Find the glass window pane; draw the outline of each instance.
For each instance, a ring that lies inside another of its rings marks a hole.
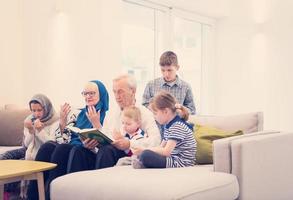
[[[155,28],[154,19],[155,21],[154,9],[133,4],[129,3],[123,3],[124,9],[123,13],[122,38],[122,60],[123,70],[128,73],[134,75],[137,81],[138,85],[136,97],[140,104],[144,88],[148,81],[154,78],[154,59],[155,37]]]
[[[202,46],[202,35],[201,37],[202,29],[201,24],[197,22],[176,17],[174,19],[174,41],[173,39],[174,45],[174,50],[178,57],[179,65],[180,65],[179,74],[180,77],[191,85],[197,110],[197,113],[199,113],[200,98],[201,90],[201,80]]]

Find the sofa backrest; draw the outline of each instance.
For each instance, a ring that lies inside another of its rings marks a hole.
[[[10,105],[8,106],[3,106],[3,107],[0,111],[0,146],[17,146],[22,145],[23,135],[23,122],[24,120],[30,113],[29,109],[22,108],[16,107]]]
[[[209,115],[191,115],[188,121],[194,124],[206,125],[214,127],[223,130],[229,131],[233,131],[242,130],[245,134],[247,133],[251,133],[261,131],[263,130],[263,113],[261,112],[254,112],[250,113],[234,115],[223,116]]]

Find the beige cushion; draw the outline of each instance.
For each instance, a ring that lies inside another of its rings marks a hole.
[[[23,122],[26,117],[31,113],[28,109],[13,109],[11,110],[0,110],[0,146],[18,146],[22,144],[23,134]]]
[[[0,155],[6,152],[7,151],[18,149],[22,147],[23,146],[0,146]]]
[[[236,115],[222,116],[209,116],[195,115],[191,115],[189,119],[189,122],[196,124],[207,125],[223,130],[230,131],[234,131],[241,130],[245,133],[250,133],[260,131],[263,129],[263,114],[260,112],[255,112],[253,113],[249,113]]]
[[[204,126],[197,124],[195,128],[194,129],[194,135],[197,142],[196,163],[199,164],[212,164],[213,162],[213,146],[212,148],[213,141],[218,139],[225,138],[233,136],[241,135],[244,133],[240,130],[234,132],[221,130],[213,127],[205,126]]]
[[[22,109],[24,108],[19,105],[15,104],[5,104],[4,107],[4,109],[9,110],[16,110],[19,109],[17,110]]]
[[[237,178],[233,175],[229,174],[213,172],[208,168],[199,166],[182,168],[152,169],[133,169],[132,166],[120,166],[104,169],[79,172],[59,177],[51,182],[51,199],[58,200],[81,199],[118,200],[128,200],[132,199],[139,200],[169,200],[173,199],[190,200],[194,199],[211,200],[228,200],[237,199],[239,192]]]

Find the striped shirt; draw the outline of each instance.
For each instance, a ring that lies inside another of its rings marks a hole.
[[[194,103],[192,91],[190,85],[186,82],[182,80],[177,76],[175,81],[171,83],[166,82],[163,77],[158,78],[153,80],[148,83],[144,91],[142,103],[144,106],[148,107],[150,102],[152,99],[159,91],[164,90],[170,92],[177,100],[180,104],[188,108],[190,112],[190,114],[195,114],[196,112],[195,104]]]
[[[177,142],[175,147],[171,153],[170,157],[166,157],[166,168],[185,167],[189,166],[193,166],[195,164],[196,144],[195,137],[194,139],[193,133],[189,125],[178,116],[177,116],[166,125],[164,131],[164,138],[162,138],[166,141],[170,140],[174,140]]]

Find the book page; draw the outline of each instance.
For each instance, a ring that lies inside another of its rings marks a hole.
[[[67,126],[65,127],[71,131],[75,132],[76,133],[81,133],[93,131],[98,130],[95,128],[89,128],[81,129],[77,127],[71,126]]]

